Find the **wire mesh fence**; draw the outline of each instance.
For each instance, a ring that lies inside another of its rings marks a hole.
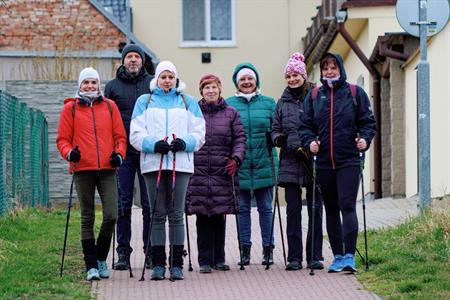
[[[26,104],[19,102],[17,98],[1,90],[0,91],[0,216],[19,207],[48,206],[49,202],[48,165],[48,126],[43,112],[39,110],[28,108]]]

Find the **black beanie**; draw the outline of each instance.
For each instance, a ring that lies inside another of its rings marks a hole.
[[[135,52],[139,54],[142,60],[142,63],[144,63],[145,59],[145,55],[143,51],[138,45],[134,44],[129,44],[125,46],[122,51],[122,64],[124,63],[124,59],[126,55],[130,52]]]

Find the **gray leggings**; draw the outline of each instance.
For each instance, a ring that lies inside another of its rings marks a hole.
[[[150,203],[150,214],[153,218],[151,234],[151,246],[164,246],[166,242],[165,224],[167,217],[169,222],[169,241],[171,245],[184,245],[184,221],[185,195],[191,173],[176,172],[176,180],[174,204],[172,201],[172,171],[162,171],[158,193],[158,197],[155,202],[156,186],[157,172],[151,172],[143,174],[147,189]]]
[[[103,218],[100,229],[99,235],[106,237],[112,236],[117,218],[117,203],[118,199],[116,178],[115,171],[111,170],[103,170],[101,171],[84,171],[76,172],[74,180],[80,205],[81,217],[81,240],[91,239],[95,239],[94,233],[95,213],[95,188],[97,187],[98,193],[101,199],[102,205]]]

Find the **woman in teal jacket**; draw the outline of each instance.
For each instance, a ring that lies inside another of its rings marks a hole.
[[[260,82],[257,70],[251,63],[242,63],[237,65],[233,73],[232,79],[237,89],[236,95],[227,99],[226,102],[240,112],[246,136],[246,153],[245,158],[239,170],[240,195],[238,220],[239,224],[242,249],[242,263],[247,266],[250,262],[251,238],[251,201],[253,197],[256,201],[262,238],[263,254],[263,263],[273,264],[273,237],[270,237],[271,231],[273,188],[275,180],[272,176],[272,164],[269,152],[273,153],[274,165],[278,165],[277,155],[270,141],[270,133],[273,113],[276,105],[274,99],[259,93]]]

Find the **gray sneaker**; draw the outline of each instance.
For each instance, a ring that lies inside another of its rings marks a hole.
[[[98,269],[94,268],[92,268],[88,270],[86,280],[89,281],[96,280],[100,280],[100,277]]]
[[[151,280],[161,280],[165,279],[165,267],[159,266],[154,266],[153,269],[151,277]]]
[[[173,280],[183,280],[184,278],[183,274],[182,269],[183,268],[175,266],[171,268],[170,269],[170,279]]]
[[[100,278],[109,278],[110,275],[109,272],[106,261],[97,261],[98,267],[98,271]]]

